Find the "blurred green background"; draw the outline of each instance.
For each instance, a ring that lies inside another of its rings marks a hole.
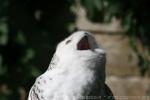
[[[82,6],[86,9],[88,19],[94,22],[109,23],[112,17],[116,16],[115,17],[121,20],[121,24],[125,32],[124,34],[130,37],[131,46],[135,51],[138,55],[139,59],[139,68],[141,72],[142,77],[148,69],[149,63],[149,59],[144,58],[138,51],[135,45],[136,38],[142,42],[142,45],[148,49],[150,55],[150,9],[148,0],[0,0],[0,85],[1,89],[0,94],[0,100],[23,100],[21,93],[27,96],[28,92],[36,77],[47,69],[51,58],[55,50],[56,44],[71,33],[75,28],[75,20],[77,16],[71,9],[76,6],[76,2],[80,2]]]

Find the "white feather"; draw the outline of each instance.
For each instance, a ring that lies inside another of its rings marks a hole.
[[[63,41],[58,44],[56,51],[50,64],[47,71],[43,74],[37,78],[33,86],[30,91],[29,95],[28,100],[78,100],[82,98],[80,97],[85,95],[83,95],[86,89],[87,90],[91,90],[90,86],[93,86],[95,81],[96,73],[98,72],[101,77],[100,80],[102,84],[100,84],[99,88],[101,88],[105,81],[105,52],[102,48],[98,47],[98,46],[93,36],[88,32],[83,31],[79,31],[74,33]],[[93,49],[85,50],[77,50],[77,43],[85,36],[87,36],[91,47]],[[69,39],[70,43],[66,44],[66,43]]]

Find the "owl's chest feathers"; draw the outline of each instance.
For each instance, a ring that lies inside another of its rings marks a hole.
[[[94,77],[95,73],[94,70],[93,70],[89,67],[94,65],[89,64],[89,65],[81,63],[80,64],[76,63],[72,63],[70,66],[66,67],[63,66],[63,67],[53,69],[53,70],[45,72],[42,76],[42,81],[46,80],[46,81],[43,87],[48,89],[42,89],[46,92],[43,94],[53,93],[48,95],[50,96],[57,95],[66,95],[71,97],[76,96],[74,97],[78,97],[82,96],[82,94],[87,86],[89,85],[87,84],[94,84]]]

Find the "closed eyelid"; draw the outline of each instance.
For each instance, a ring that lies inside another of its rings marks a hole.
[[[71,40],[67,40],[66,43],[67,44],[71,42]]]

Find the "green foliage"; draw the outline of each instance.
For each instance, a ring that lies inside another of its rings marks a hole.
[[[138,37],[142,40],[143,44],[148,46],[150,34],[149,36],[150,29],[149,31],[150,22],[149,16],[150,18],[150,11],[149,2],[146,0],[81,0],[82,5],[86,8],[87,13],[87,17],[91,20],[95,21],[95,20],[103,22],[111,21],[109,20],[114,16],[122,20],[122,24],[125,30],[128,34],[129,35],[136,34],[134,35]],[[106,19],[108,20],[105,20]]]
[[[86,9],[87,13],[87,17],[91,20],[97,22],[97,21],[100,22],[98,21],[103,22],[104,18],[104,16],[103,16],[105,12],[104,11],[105,7],[104,9],[104,4],[103,0],[83,0],[81,1],[84,6]]]
[[[149,64],[149,60],[145,59],[142,55],[141,56],[138,52],[136,45],[134,44],[136,40],[137,39],[141,40],[141,41],[145,47],[147,47],[149,50],[150,52],[150,44],[149,46],[150,40],[150,9],[148,0],[81,0],[83,7],[85,7],[87,13],[87,17],[91,20],[95,22],[105,22],[103,23],[110,22],[110,21],[112,17],[115,17],[122,20],[122,25],[126,33],[131,39],[131,45],[133,48],[137,53],[139,57],[139,64],[142,76],[144,74],[148,68]]]
[[[8,95],[4,93],[0,93],[0,99],[3,100],[8,100]]]
[[[28,95],[28,92],[36,77],[44,71],[48,67],[50,60],[53,55],[53,53],[55,50],[56,44],[61,40],[68,35],[68,25],[72,25],[74,21],[74,15],[70,10],[71,5],[73,4],[72,0],[52,0],[54,1],[46,0],[43,1],[39,0],[29,0],[25,1],[15,0],[0,0],[0,86],[3,84],[7,85],[10,92],[11,93],[4,93],[0,91],[0,100],[19,100],[20,96],[19,88],[21,87],[24,88]],[[73,30],[72,27],[71,30]]]

